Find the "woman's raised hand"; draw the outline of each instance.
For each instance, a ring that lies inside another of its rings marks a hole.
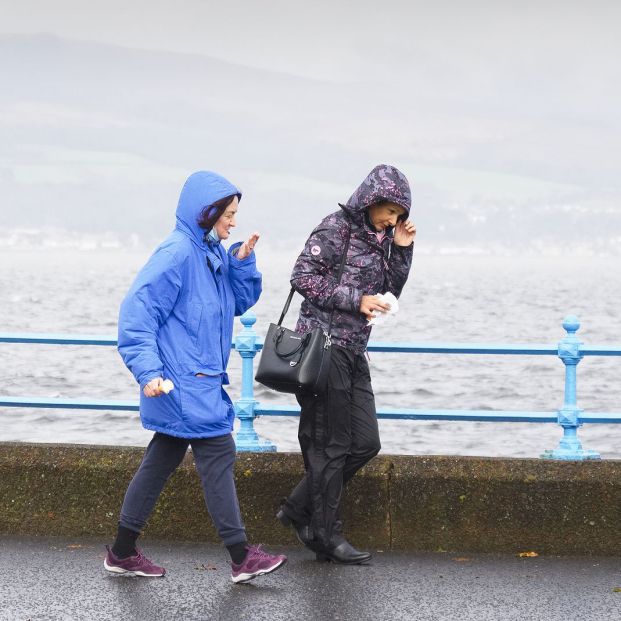
[[[416,233],[416,226],[409,220],[397,222],[394,232],[394,243],[399,246],[408,246],[413,243]]]
[[[260,235],[258,232],[253,232],[250,236],[239,248],[237,252],[236,257],[241,260],[244,259],[250,255],[259,239]]]

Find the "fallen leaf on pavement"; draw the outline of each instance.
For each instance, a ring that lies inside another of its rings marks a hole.
[[[210,563],[209,562],[206,566],[204,563],[201,563],[201,565],[194,568],[197,570],[203,571],[208,570],[216,570],[217,568],[213,565]]]

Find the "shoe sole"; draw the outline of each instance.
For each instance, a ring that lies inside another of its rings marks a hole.
[[[254,579],[260,576],[271,573],[282,567],[286,564],[287,560],[288,559],[284,559],[276,565],[268,569],[263,570],[250,574],[241,574],[237,577],[231,576],[232,581],[237,584],[241,584],[249,582]]]
[[[361,565],[368,564],[372,560],[372,556],[362,560],[346,561],[341,561],[327,555],[318,553],[316,556],[316,561],[321,562],[331,562],[336,564],[345,565]]]
[[[160,577],[164,576],[166,572],[155,574],[149,574],[139,571],[133,571],[118,567],[114,566],[108,565],[106,560],[104,558],[104,567],[107,571],[111,573],[122,574],[126,574],[134,576],[145,577]]]

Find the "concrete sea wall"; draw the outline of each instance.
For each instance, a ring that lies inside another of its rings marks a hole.
[[[621,555],[621,461],[565,462],[525,459],[382,455],[374,459],[348,486],[343,510],[346,532],[352,542],[364,548],[439,551],[536,551],[542,554],[580,554]],[[139,464],[144,449],[94,446],[0,443],[0,534],[59,535],[70,537],[91,536],[108,542],[115,532],[118,513],[128,483]],[[283,498],[303,474],[303,463],[300,454],[276,453],[240,453],[235,466],[239,498],[250,541],[272,544],[295,544],[293,530],[283,528],[273,517]],[[145,537],[190,541],[218,541],[204,503],[198,478],[190,453],[165,489],[144,533]]]

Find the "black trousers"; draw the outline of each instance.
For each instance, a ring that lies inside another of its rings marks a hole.
[[[325,545],[330,545],[334,525],[337,520],[344,484],[354,476],[356,472],[376,455],[381,449],[374,397],[367,360],[362,354],[357,354],[333,344],[327,390],[323,395],[297,394],[297,399],[301,407],[301,413],[298,437],[305,464],[306,474],[284,503],[284,512],[292,519],[301,524],[311,524],[317,541]]]

